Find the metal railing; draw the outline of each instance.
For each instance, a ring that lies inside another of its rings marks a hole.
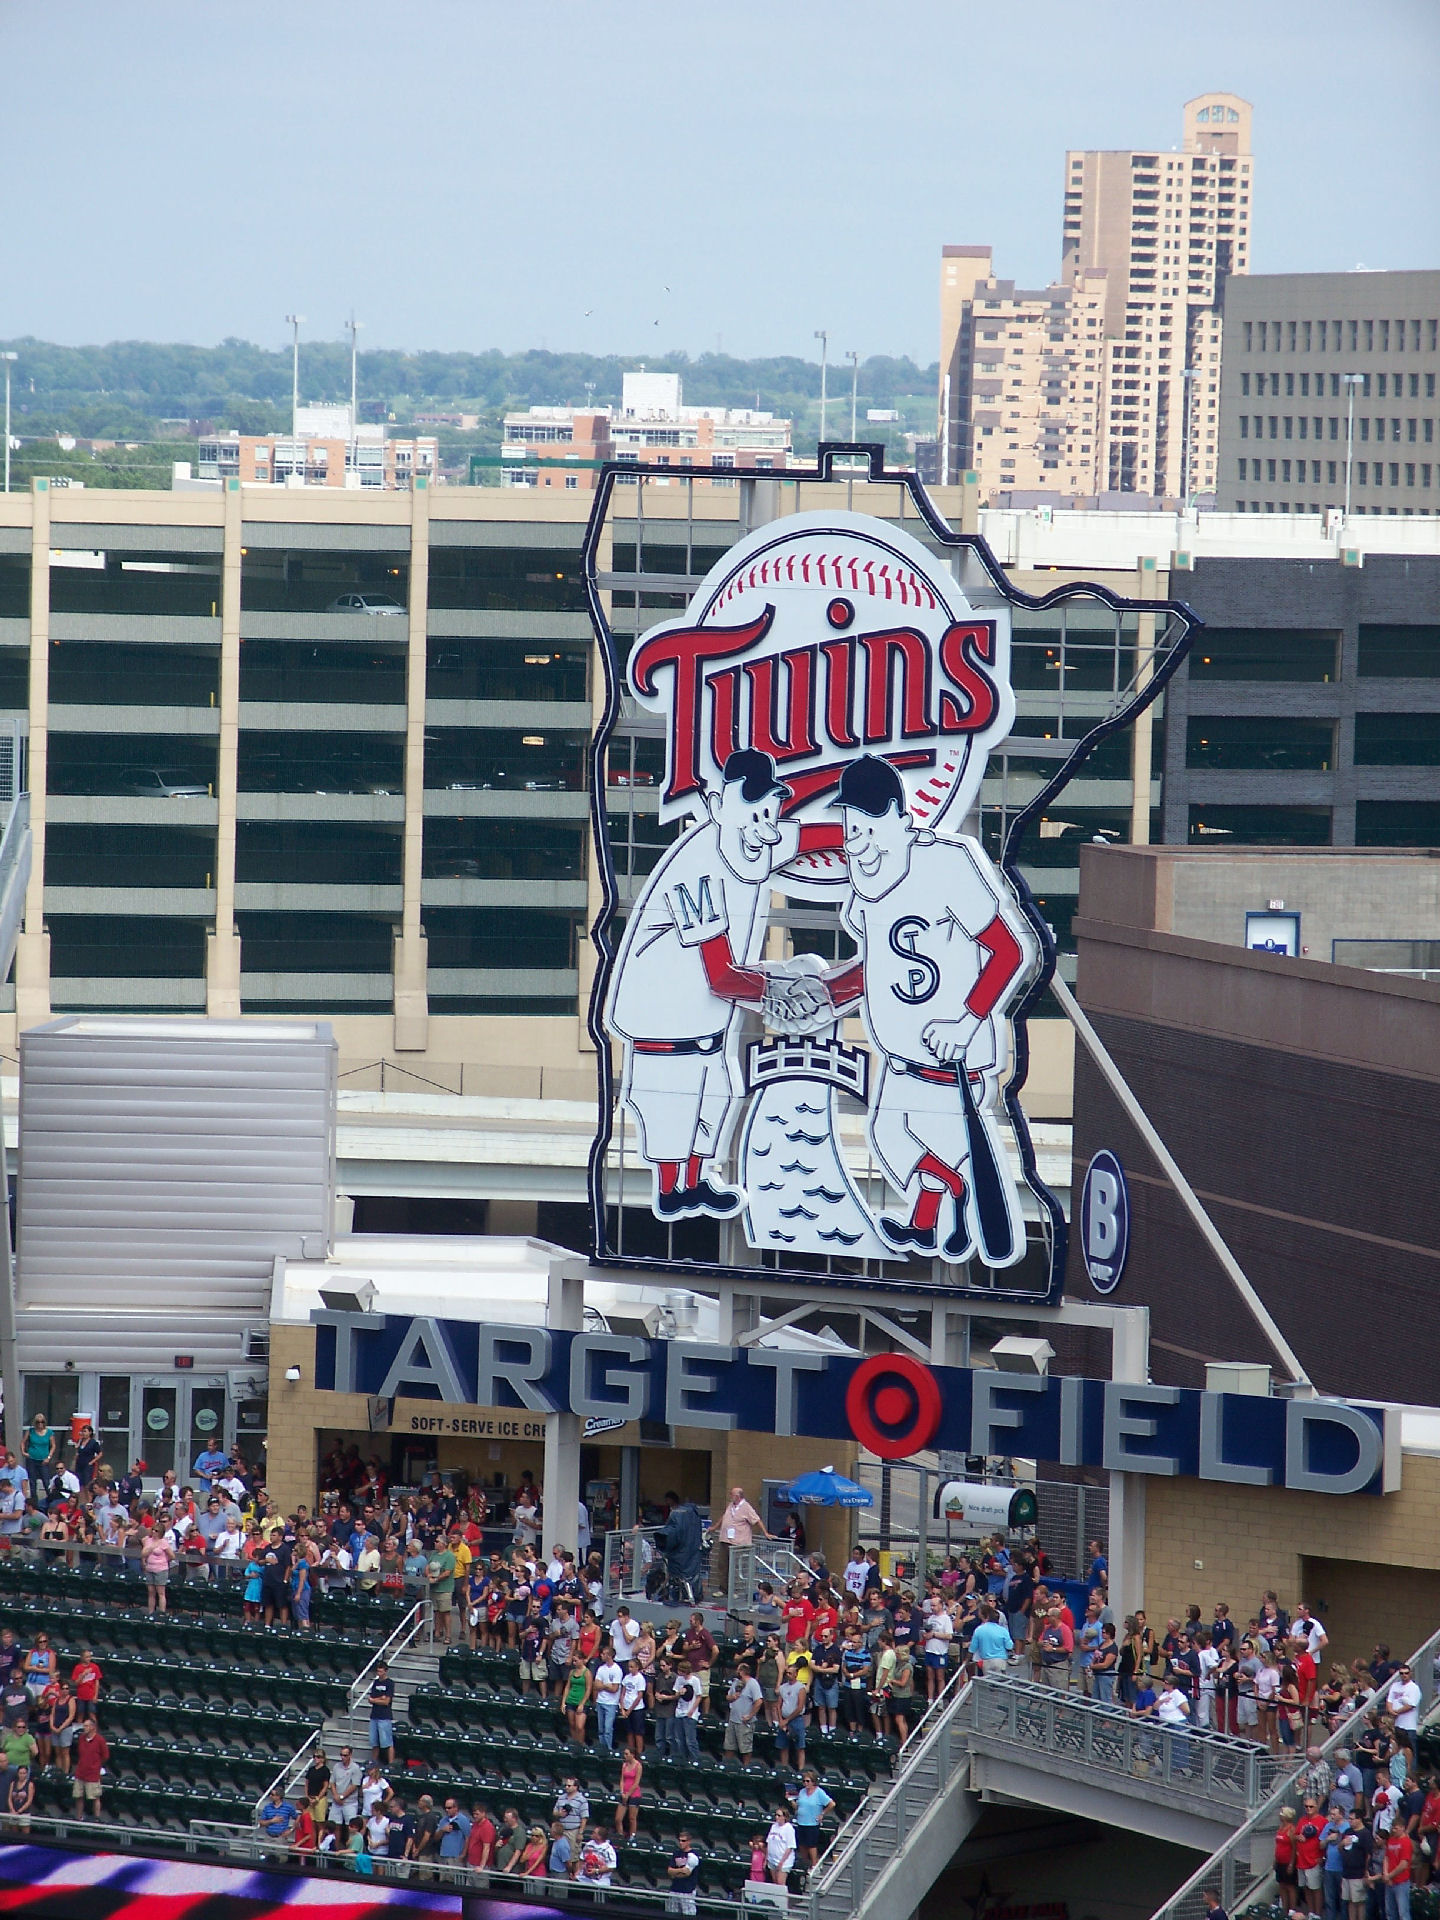
[[[969,1695],[966,1723],[972,1731],[1063,1763],[1083,1766],[1088,1777],[1144,1778],[1166,1791],[1205,1799],[1238,1818],[1270,1798],[1280,1780],[1293,1772],[1293,1763],[1246,1739],[1190,1725],[1172,1726],[1025,1679],[983,1676]]]
[[[371,1856],[371,1877],[379,1882],[417,1880],[432,1888],[450,1885],[463,1892],[511,1893],[521,1900],[533,1901],[542,1890],[547,1905],[590,1912],[604,1903],[605,1890],[597,1885],[544,1875],[525,1876],[431,1858],[418,1862],[394,1861],[385,1856]],[[351,1855],[338,1849],[326,1852],[273,1840],[253,1829],[197,1819],[190,1822],[191,1850],[230,1862],[243,1861],[256,1865],[284,1865],[311,1874],[357,1878]],[[676,1912],[673,1893],[617,1881],[612,1890],[628,1912],[642,1907],[661,1913]],[[755,1907],[742,1901],[697,1892],[693,1897],[696,1915],[714,1915],[719,1920],[754,1920]],[[803,1911],[803,1896],[791,1898],[789,1912]]]
[[[729,1545],[726,1575],[726,1612],[742,1618],[752,1618],[758,1610],[758,1586],[768,1580],[778,1598],[785,1594],[791,1581],[797,1578],[808,1579],[814,1577],[807,1561],[789,1549],[769,1541],[758,1541],[748,1545]]]
[[[697,1603],[687,1586],[677,1582],[666,1564],[663,1549],[663,1529],[637,1526],[627,1531],[610,1531],[605,1534],[602,1578],[604,1606],[607,1614],[621,1603],[650,1600],[661,1605],[689,1606]],[[710,1554],[702,1554],[699,1593],[708,1591]]]
[[[434,1636],[433,1606],[427,1598],[416,1602],[351,1684],[347,1704],[347,1713],[353,1716],[362,1701],[368,1699],[368,1691],[378,1667],[382,1661],[388,1664],[424,1633],[433,1646]]]
[[[346,1717],[353,1717],[368,1698],[368,1690],[381,1661],[389,1662],[412,1643],[427,1629],[433,1641],[433,1610],[428,1601],[419,1601],[412,1608],[351,1684],[347,1694]],[[263,1805],[277,1787],[286,1794],[307,1769],[310,1754],[324,1738],[323,1728],[316,1730],[286,1762],[253,1803],[256,1818]]]
[[[915,1813],[931,1805],[948,1781],[955,1765],[954,1736],[975,1684],[958,1671],[928,1708],[901,1751],[894,1776],[882,1794],[873,1793],[845,1820],[811,1877],[808,1897],[814,1920],[855,1912],[901,1843]]]
[[[1273,1874],[1273,1837],[1279,1826],[1279,1812],[1295,1789],[1304,1756],[1291,1761],[1274,1791],[1241,1828],[1154,1913],[1153,1920],[1206,1920],[1208,1911],[1202,1895],[1213,1891],[1229,1914],[1262,1897]],[[1419,1716],[1422,1727],[1435,1715],[1437,1707],[1437,1662],[1440,1658],[1439,1631],[1429,1637],[1408,1661],[1423,1696]],[[1328,1763],[1341,1745],[1349,1745],[1367,1715],[1382,1704],[1389,1683],[1374,1690],[1321,1744],[1322,1758]]]

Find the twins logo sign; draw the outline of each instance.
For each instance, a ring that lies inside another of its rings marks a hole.
[[[1041,1223],[1046,1274],[1015,1292],[1052,1294],[1063,1262],[1063,1214],[1037,1177],[1020,1103],[1014,1014],[1054,964],[1047,927],[1023,888],[989,859],[974,831],[989,752],[1011,732],[1017,708],[1010,678],[1010,592],[987,553],[954,570],[901,528],[845,511],[783,517],[739,541],[708,574],[683,615],[644,630],[629,653],[622,691],[663,724],[666,755],[657,811],[682,829],[634,896],[617,946],[602,916],[592,1027],[602,1054],[601,1127],[591,1165],[596,1258],[622,1258],[607,1242],[605,1198],[616,1130],[642,1163],[657,1219],[730,1222],[783,1272],[791,1255],[829,1255],[851,1274],[874,1262],[907,1287],[964,1285],[971,1260],[1002,1276],[1027,1256],[1025,1186]],[[774,903],[831,903],[855,952],[834,965],[806,952],[782,956],[767,935]]]

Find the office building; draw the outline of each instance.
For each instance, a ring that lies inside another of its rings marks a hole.
[[[1347,564],[1345,549],[1326,563],[1234,554],[1197,557],[1189,574],[1172,577],[1172,584],[1208,624],[1166,692],[1163,838],[1168,844],[1224,847],[1238,845],[1439,846],[1440,838],[1440,560],[1433,542],[1415,541],[1411,552],[1366,553],[1363,565]]]
[[[1220,507],[1255,513],[1317,513],[1336,508],[1366,515],[1440,514],[1437,374],[1440,370],[1440,270],[1262,275],[1235,282],[1227,294],[1217,495]]]
[[[500,482],[503,487],[593,491],[599,466],[606,460],[674,466],[681,478],[686,468],[715,466],[745,472],[783,472],[791,448],[791,423],[760,410],[684,405],[681,376],[640,370],[623,375],[621,407],[579,408],[535,406],[505,415]],[[722,481],[702,481],[703,486],[727,484]]]
[[[1216,485],[1222,318],[1228,281],[1249,271],[1254,171],[1250,148],[1251,107],[1233,95],[1205,94],[1185,104],[1182,147],[1175,151],[1072,151],[1066,154],[1060,284],[1020,296],[1004,283],[992,288],[989,248],[947,246],[941,259],[940,436],[948,478],[970,469],[984,472],[981,500],[997,504],[1011,492],[1045,489],[1060,499],[1109,494],[1180,500],[1212,494]],[[1006,324],[986,331],[980,324],[987,314]]]

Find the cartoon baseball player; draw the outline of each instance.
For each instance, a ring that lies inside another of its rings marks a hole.
[[[653,1167],[653,1211],[665,1218],[702,1214],[724,1219],[741,1211],[744,1191],[704,1177],[723,1158],[742,1094],[734,1048],[740,1008],[761,1008],[773,1024],[785,1024],[794,987],[782,968],[759,965],[766,929],[771,876],[800,852],[840,846],[840,828],[782,821],[781,811],[792,790],[778,779],[769,754],[742,748],[726,758],[719,788],[705,794],[706,816],[675,843],[653,871],[627,922],[607,997],[606,1027],[624,1040],[622,1099],[636,1120],[641,1154]]]
[[[934,1254],[942,1206],[953,1200],[953,1227],[938,1248],[945,1261],[960,1263],[978,1249],[989,1266],[1010,1265],[1024,1254],[1025,1236],[1015,1184],[1006,1172],[999,1140],[986,1111],[1007,1061],[1008,1026],[1003,1013],[1018,996],[1039,956],[1037,938],[980,847],[973,840],[941,838],[914,825],[899,775],[887,761],[867,754],[846,766],[833,804],[841,807],[850,893],[841,917],[862,949],[857,960],[822,977],[823,991],[836,1010],[862,1000],[864,1020],[884,1064],[870,1112],[870,1138],[877,1158],[898,1192],[914,1194],[909,1220],[880,1218],[881,1232],[897,1251]]]

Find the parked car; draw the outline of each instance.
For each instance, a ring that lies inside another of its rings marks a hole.
[[[377,616],[402,616],[408,610],[387,594],[353,591],[342,594],[330,603],[327,611],[333,613],[356,613]]]
[[[209,797],[210,789],[207,783],[195,780],[178,771],[147,768],[126,768],[121,773],[121,789],[128,793],[150,797]]]

